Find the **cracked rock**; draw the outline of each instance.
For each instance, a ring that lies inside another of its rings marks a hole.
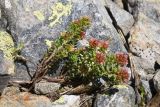
[[[123,9],[122,9],[117,5],[113,2],[109,0],[106,0],[106,6],[110,11],[114,19],[115,20],[111,19],[114,21],[112,22],[117,24],[117,28],[118,27],[123,31],[124,35],[127,35],[134,23],[134,20],[132,15]]]

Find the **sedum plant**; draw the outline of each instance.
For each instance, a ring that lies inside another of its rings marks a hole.
[[[128,63],[128,57],[125,53],[121,52],[117,52],[116,54],[111,53],[107,51],[109,44],[109,42],[107,41],[102,40],[98,40],[94,38],[91,38],[89,41],[89,45],[88,47],[84,47],[71,52],[68,55],[68,61],[66,65],[68,70],[67,72],[71,80],[74,79],[72,80],[79,78],[83,80],[84,82],[88,83],[101,78],[105,78],[103,79],[106,80],[107,84],[110,85],[119,84],[123,82],[127,82],[128,80],[129,75],[128,74],[127,67],[125,67]]]
[[[72,81],[78,79],[83,80],[84,83],[89,83],[98,79],[103,78],[106,82],[106,83],[110,85],[119,84],[123,82],[127,82],[129,77],[126,65],[128,64],[128,56],[127,54],[122,52],[118,52],[114,54],[109,52],[108,49],[109,45],[109,41],[101,40],[95,39],[97,38],[92,38],[88,40],[85,39],[85,33],[86,29],[90,27],[91,23],[90,19],[87,17],[83,17],[78,20],[76,20],[71,23],[66,31],[61,33],[60,37],[52,43],[52,45],[48,52],[45,56],[47,61],[48,61],[47,66],[51,66],[55,65],[55,62],[60,59],[67,59],[66,64],[65,62],[64,68],[66,73],[66,77],[68,77],[68,79]],[[77,42],[81,41],[79,40],[84,40],[88,42],[89,45],[78,47]]]

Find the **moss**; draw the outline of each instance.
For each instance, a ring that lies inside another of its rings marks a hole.
[[[52,15],[50,16],[48,20],[52,20],[52,22],[48,25],[51,27],[52,27],[57,23],[61,23],[62,21],[61,17],[62,19],[63,16],[67,16],[71,13],[72,5],[70,1],[69,3],[65,5],[60,2],[57,3],[51,7],[52,11]]]
[[[42,21],[46,20],[45,19],[43,12],[39,11],[34,11],[33,13],[36,17],[38,20]]]

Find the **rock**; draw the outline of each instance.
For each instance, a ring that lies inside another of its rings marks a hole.
[[[23,63],[17,62],[15,62],[16,68],[16,72],[15,70],[16,75],[12,77],[12,80],[17,80],[26,81],[30,81],[32,76],[33,76],[33,72],[30,72],[27,67],[27,65],[26,67]]]
[[[146,97],[147,101],[147,102],[151,100],[152,96],[151,90],[150,87],[149,81],[141,80],[142,84],[142,85],[144,88],[145,92],[147,96],[146,95],[147,99]]]
[[[160,92],[160,69],[156,74],[153,79],[154,85],[155,88],[157,92]]]
[[[4,88],[8,85],[8,81],[9,81],[11,77],[8,75],[0,75],[0,95],[2,93]]]
[[[142,69],[145,74],[154,74],[156,73],[155,68],[155,64],[156,62],[160,63],[160,51],[159,53],[160,45],[160,23],[160,10],[160,1],[154,0],[145,0],[147,1],[138,0],[137,5],[136,11],[138,11],[137,17],[137,21],[134,26],[131,30],[130,32],[131,36],[129,40],[129,43],[131,51],[137,54],[138,58],[134,57],[134,59],[138,60],[133,64],[137,65],[134,67],[138,68],[137,71],[142,71]],[[134,1],[131,3],[130,4],[134,3]],[[140,44],[142,45],[139,45]]]
[[[24,93],[20,93],[12,96],[5,96],[7,95],[1,96],[0,103],[1,104],[0,107],[52,107],[52,105],[50,101],[47,97],[34,95],[26,92],[22,92]]]
[[[114,18],[113,21],[113,23],[117,23],[117,24],[122,30],[125,36],[126,35],[129,33],[129,32],[132,26],[133,26],[134,20],[132,15],[126,11],[122,9],[117,5],[111,1],[110,0],[106,0],[106,6],[109,10]],[[115,21],[117,22],[114,22]]]
[[[3,90],[3,88],[5,88],[8,83],[8,82],[10,79],[10,75],[13,75],[15,72],[14,73],[15,69],[14,60],[12,54],[14,50],[14,43],[12,39],[11,35],[9,35],[6,31],[2,30],[0,30],[0,94]]]
[[[123,9],[123,4],[122,0],[111,0],[114,2],[121,8]]]
[[[154,20],[156,22],[160,23],[160,6],[159,8],[160,4],[160,1],[158,0],[145,0],[147,1],[140,0],[136,0],[139,2],[137,2],[139,6],[138,7],[139,12],[140,12],[144,14],[150,19]]]
[[[98,94],[95,101],[94,107],[135,107],[135,93],[132,87],[123,85],[119,85],[115,87],[118,89],[118,92],[112,95],[103,94],[102,96],[102,94]]]
[[[10,75],[12,74],[13,76],[15,68],[13,57],[12,54],[14,50],[14,43],[12,39],[11,34],[10,36],[7,32],[3,31],[0,31],[0,69],[1,67],[0,71],[0,75]]]
[[[146,73],[155,73],[155,68],[154,70],[155,63],[157,60],[157,63],[160,58],[160,55],[159,57],[160,52],[158,50],[160,49],[159,45],[160,43],[159,32],[160,24],[149,18],[145,15],[143,13],[139,13],[139,19],[138,21],[132,29],[130,33],[131,33],[131,36],[129,40],[130,48],[132,52],[136,53],[139,58],[140,59],[138,63],[140,64],[141,68],[145,70]],[[139,45],[140,44],[142,45]]]
[[[20,93],[20,91],[18,87],[12,86],[10,87],[6,87],[3,91],[2,96],[7,95],[5,96],[10,96]]]
[[[32,73],[30,74],[33,74],[36,69],[36,65],[40,62],[39,61],[47,51],[47,45],[45,44],[45,40],[53,40],[57,38],[61,32],[65,30],[70,22],[83,16],[88,16],[92,21],[92,26],[88,29],[86,33],[88,39],[91,36],[101,39],[111,39],[110,48],[113,52],[121,50],[126,51],[121,40],[120,39],[119,35],[114,27],[113,28],[112,22],[107,12],[106,11],[104,6],[97,1],[95,0],[80,0],[82,1],[75,0],[71,0],[72,2],[65,0],[46,0],[48,1],[42,0],[41,1],[35,0],[31,0],[33,1],[28,0],[24,1],[18,0],[7,0],[7,6],[4,5],[6,0],[1,0],[0,4],[2,5],[2,14],[5,14],[1,17],[5,19],[6,19],[8,24],[8,29],[11,33],[16,42],[16,44],[23,43],[24,47],[21,52],[22,56],[23,56],[28,59],[27,65]],[[21,70],[16,70],[19,71]]]
[[[133,55],[129,57],[132,59],[132,64],[133,62],[135,72],[137,72],[141,77],[142,78],[145,80],[147,80],[148,77],[148,79],[153,77],[150,76],[153,75],[156,71],[155,72],[154,67],[152,63],[150,62],[147,61],[149,60],[140,57],[134,56]]]
[[[36,83],[35,86],[34,90],[36,93],[37,94],[46,94],[57,91],[60,87],[60,84],[51,82],[38,82],[40,83]]]
[[[80,107],[80,96],[70,95],[64,95],[59,98],[59,99],[52,103],[53,107]]]

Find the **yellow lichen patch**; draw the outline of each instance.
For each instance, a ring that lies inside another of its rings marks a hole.
[[[5,62],[4,60],[2,67],[3,65],[3,68],[6,72],[8,74],[13,74],[14,72],[15,67],[13,62],[14,62],[13,58],[14,58],[12,55],[12,54],[14,51],[14,43],[11,37],[8,33],[4,31],[0,31],[0,49],[4,54]]]
[[[55,104],[61,104],[65,103],[64,95],[63,97],[62,95],[59,99],[52,103]]]
[[[127,88],[127,89],[129,88],[125,85],[116,85],[113,87],[121,89],[123,88]]]
[[[48,47],[51,48],[53,41],[49,40],[46,39],[45,42]]]
[[[7,59],[13,59],[12,52],[13,54],[14,47],[14,43],[11,37],[7,32],[1,31],[0,34],[0,50],[2,50],[4,54],[4,57]]]
[[[71,13],[72,5],[70,1],[69,3],[65,5],[60,2],[59,2],[57,3],[51,7],[52,11],[52,16],[48,17],[50,18],[48,19],[53,21],[48,25],[51,27],[52,27],[57,23],[61,23],[62,22],[62,18],[61,20],[62,16],[67,16]]]
[[[36,11],[34,11],[33,14],[35,15],[38,20],[42,21],[46,20],[45,19],[43,12],[42,12],[38,10]]]

